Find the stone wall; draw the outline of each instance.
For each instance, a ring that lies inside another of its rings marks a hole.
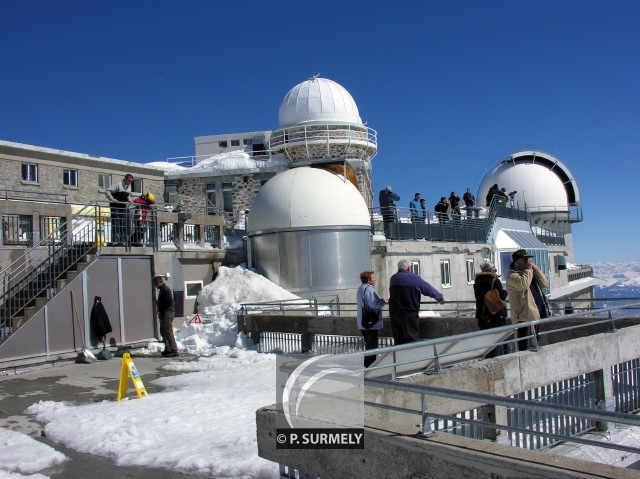
[[[254,175],[243,175],[234,177],[232,182],[233,190],[233,201],[234,213],[240,212],[244,212],[245,210],[249,210],[254,199],[261,187],[261,179]]]
[[[205,186],[200,178],[187,178],[181,180],[178,185],[178,203],[191,206],[198,208],[204,208],[206,205],[206,195]]]

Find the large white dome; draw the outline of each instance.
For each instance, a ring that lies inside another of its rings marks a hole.
[[[362,125],[357,106],[353,98],[345,88],[331,80],[313,77],[293,87],[287,94],[281,104],[279,111],[279,128],[306,122],[319,122],[344,123]]]
[[[250,211],[247,232],[252,233],[261,231],[295,229],[307,227],[352,226],[370,228],[369,211],[365,202],[358,190],[341,176],[322,169],[307,167],[300,167],[287,170],[273,177],[260,189],[253,202]]]
[[[489,190],[495,183],[501,188],[505,188],[507,192],[517,191],[515,198],[519,201],[525,202],[529,210],[533,212],[556,211],[568,211],[570,205],[579,204],[579,193],[576,183],[568,169],[558,160],[554,157],[545,153],[529,151],[515,153],[500,163],[484,178],[479,191],[479,201],[484,201]]]

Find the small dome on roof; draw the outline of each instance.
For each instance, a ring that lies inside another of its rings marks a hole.
[[[287,170],[274,176],[260,189],[253,202],[250,211],[247,232],[251,233],[275,229],[282,230],[308,227],[345,226],[370,228],[369,212],[366,203],[356,187],[341,176],[323,169],[307,167],[300,167]]]
[[[507,193],[518,191],[514,198],[525,203],[531,212],[558,211],[568,211],[570,205],[579,204],[579,191],[575,180],[566,166],[553,156],[545,153],[534,151],[522,151],[511,155],[508,159],[501,161],[483,180],[479,190],[479,199],[483,202],[491,186],[497,183],[500,188],[505,188]]]
[[[336,82],[323,78],[313,77],[292,88],[286,95],[281,104],[279,111],[279,128],[306,122],[319,122],[344,123],[362,125],[357,106],[354,100],[347,90]]]

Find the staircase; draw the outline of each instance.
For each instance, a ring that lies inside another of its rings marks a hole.
[[[94,241],[96,237],[97,209],[95,204],[89,204],[70,217],[57,229],[27,251],[4,270],[0,272],[0,334],[0,342],[22,325],[52,297],[99,255],[99,249]]]

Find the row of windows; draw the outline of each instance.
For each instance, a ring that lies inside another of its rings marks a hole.
[[[227,148],[229,144],[229,140],[219,140],[218,144],[220,148]],[[240,140],[238,139],[232,139],[234,140],[230,140],[230,144],[233,148],[234,147],[240,146]],[[244,146],[249,146],[253,144],[253,142],[251,138],[246,138],[242,140]]]
[[[451,287],[451,279],[450,260],[441,260],[440,263],[441,281],[442,288]],[[466,269],[467,283],[473,283],[475,280],[475,267],[473,258],[466,261]],[[420,276],[420,262],[411,262],[411,271],[416,274]]]
[[[21,175],[22,181],[34,183],[38,183],[38,165],[29,163],[21,163]],[[78,169],[64,168],[62,178],[63,185],[71,187],[78,187]],[[108,173],[98,173],[97,178],[98,189],[107,189],[111,187],[112,183],[112,175]],[[142,193],[142,179],[134,179],[132,186],[132,191],[135,193]]]

